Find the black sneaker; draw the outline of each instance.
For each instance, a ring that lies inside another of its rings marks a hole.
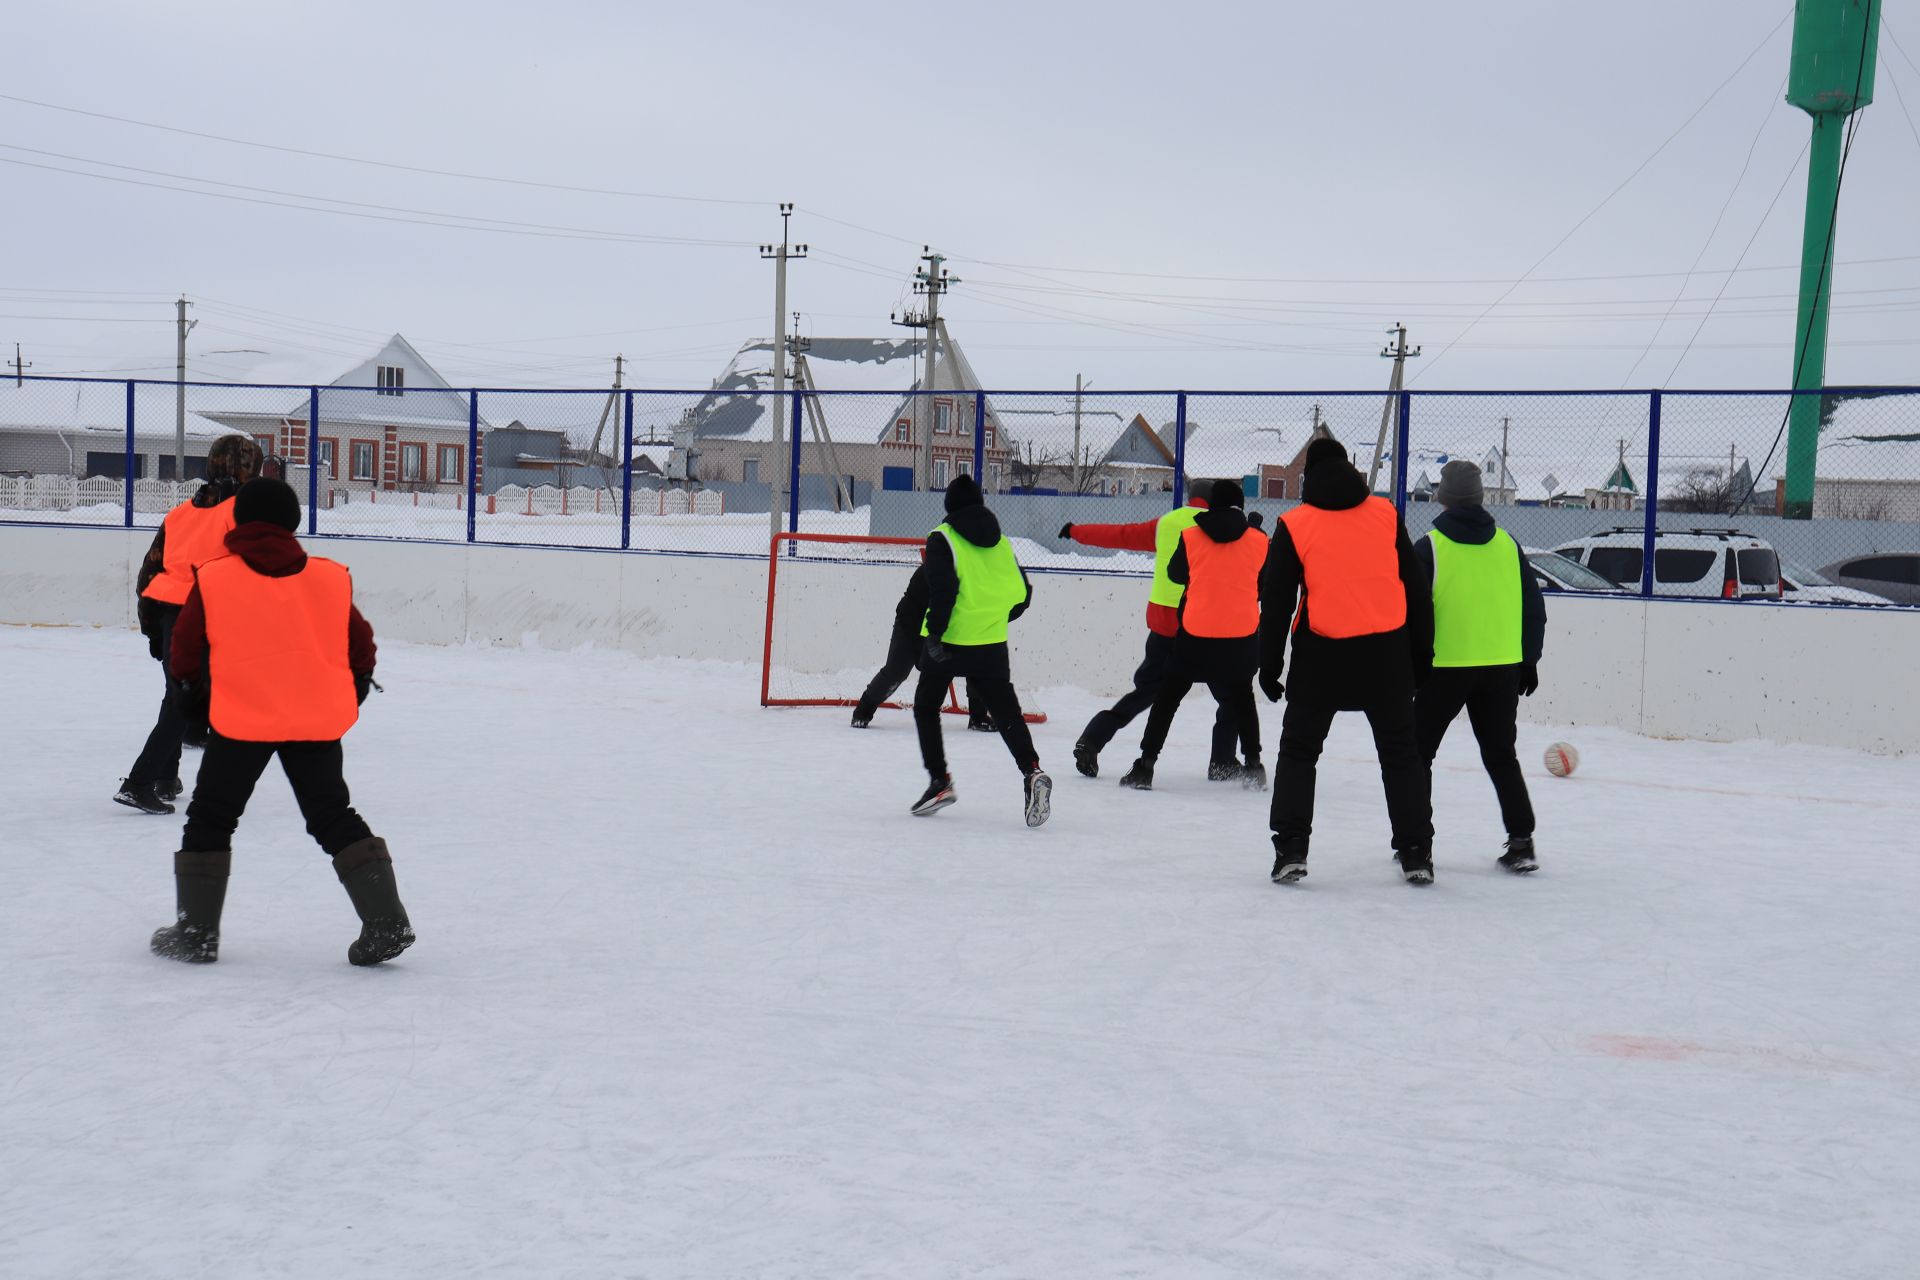
[[[856,704],[853,711],[850,724],[853,729],[863,729],[868,728],[876,709],[864,703]]]
[[[1051,778],[1037,767],[1024,775],[1025,817],[1026,824],[1029,828],[1042,826],[1050,817]]]
[[[1209,763],[1206,776],[1209,781],[1227,781],[1235,779],[1240,775],[1241,767],[1237,760],[1216,760]]]
[[[212,963],[217,961],[219,937],[217,930],[201,925],[188,924],[183,921],[157,930],[151,938],[150,947],[155,955],[188,963]]]
[[[157,785],[157,794],[162,800],[171,801],[178,799],[184,790],[181,778],[176,775],[167,782]]]
[[[1517,874],[1526,874],[1539,869],[1534,854],[1534,842],[1531,836],[1511,837],[1506,843],[1504,852],[1498,859],[1499,864],[1510,872]]]
[[[113,798],[115,802],[149,814],[161,815],[175,813],[175,807],[160,796],[159,785],[154,783],[132,784],[123,779],[122,785]]]
[[[1264,764],[1253,762],[1241,767],[1239,778],[1244,789],[1263,792],[1268,790],[1268,775]]]
[[[984,712],[969,714],[967,728],[972,731],[990,733],[997,732],[997,728],[990,715]]]
[[[1303,839],[1284,841],[1275,838],[1276,857],[1271,875],[1272,881],[1277,884],[1292,884],[1307,875],[1307,841]]]
[[[933,780],[919,799],[911,808],[911,813],[915,816],[929,816],[953,804],[957,798],[949,774]]]
[[[1078,772],[1084,776],[1091,778],[1097,777],[1099,772],[1098,759],[1099,749],[1083,738],[1075,744],[1073,750],[1074,763]]]
[[[1153,786],[1154,760],[1143,756],[1138,758],[1129,770],[1119,781],[1120,787],[1146,791],[1150,791]]]
[[[1429,846],[1421,845],[1402,851],[1396,855],[1406,881],[1411,884],[1420,885],[1428,885],[1434,883],[1434,870]]]

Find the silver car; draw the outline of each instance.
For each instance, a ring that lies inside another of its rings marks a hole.
[[[1841,586],[1874,594],[1892,603],[1911,605],[1920,604],[1920,551],[1876,553],[1852,557],[1829,564],[1819,571],[1822,576]]]

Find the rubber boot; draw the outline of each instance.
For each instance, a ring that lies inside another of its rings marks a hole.
[[[373,966],[398,956],[416,940],[406,912],[398,896],[390,855],[383,839],[371,836],[344,848],[333,857],[334,868],[364,925],[360,935],[349,947],[348,960],[355,966]]]
[[[154,932],[149,946],[156,955],[189,963],[211,963],[217,961],[220,923],[231,864],[230,850],[196,852],[180,851],[175,853],[176,902],[176,922]]]

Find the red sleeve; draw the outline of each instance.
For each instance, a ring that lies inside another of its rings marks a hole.
[[[371,675],[375,669],[376,649],[372,628],[355,606],[350,606],[350,615],[348,629],[350,669],[357,675]]]
[[[1071,541],[1086,545],[1107,548],[1151,552],[1156,551],[1156,538],[1158,519],[1131,524],[1088,524],[1074,523],[1071,527]]]
[[[196,582],[174,623],[168,662],[169,674],[177,680],[196,681],[206,672],[208,663],[208,649],[203,598]]]

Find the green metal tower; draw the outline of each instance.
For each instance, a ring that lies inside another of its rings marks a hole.
[[[1872,102],[1881,0],[1796,0],[1787,100],[1812,116],[1812,135],[1800,281],[1793,384],[1796,391],[1816,390],[1824,386],[1829,304],[1832,288],[1835,223],[1846,121],[1856,110]],[[1812,517],[1821,405],[1819,395],[1796,395],[1790,409],[1784,515],[1806,520]]]

